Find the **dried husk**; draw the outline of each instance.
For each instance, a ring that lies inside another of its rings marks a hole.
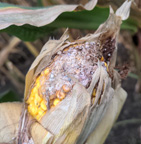
[[[8,103],[1,103],[0,106],[0,143],[14,143],[14,139],[15,139],[17,135],[17,131],[20,118],[20,116],[22,105],[21,103],[16,102],[10,103],[10,102]]]
[[[68,144],[81,144],[85,143],[102,144],[106,138],[111,128],[118,116],[126,98],[126,92],[122,89],[120,85],[119,76],[117,72],[112,69],[115,65],[117,48],[115,42],[115,48],[109,64],[109,69],[112,70],[113,76],[113,82],[107,72],[103,67],[99,61],[98,63],[98,67],[93,76],[92,81],[88,89],[84,88],[80,83],[76,82],[70,94],[54,108],[47,112],[39,122],[40,123],[33,123],[29,130],[32,138],[35,144],[41,143],[56,144],[61,144],[59,143]],[[68,39],[69,36],[66,30],[62,37],[58,40],[49,40],[45,45],[39,55],[35,60],[32,65],[26,77],[25,100],[28,98],[31,88],[33,82],[41,71],[50,64],[52,55],[65,48],[73,44],[80,44],[84,43],[88,41],[93,41],[99,44],[102,50],[104,43],[109,36],[116,40],[119,32],[121,21],[126,18],[128,13],[131,2],[125,2],[127,4],[118,9],[118,17],[113,11],[110,7],[110,15],[108,19],[105,23],[101,25],[95,33],[82,38],[73,42],[69,42]],[[98,84],[95,103],[91,106],[91,97],[93,89],[98,81]],[[103,85],[104,85],[104,90],[102,94],[100,104],[98,104],[98,100],[101,94]],[[126,11],[126,13],[123,12]]]

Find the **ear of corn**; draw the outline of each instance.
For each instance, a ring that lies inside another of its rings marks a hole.
[[[54,134],[53,143],[65,143],[69,144],[76,143],[85,143],[89,135],[94,131],[97,126],[101,121],[106,112],[111,101],[114,95],[114,91],[118,84],[118,81],[113,89],[112,85],[111,80],[115,81],[114,78],[109,75],[111,71],[115,64],[114,56],[116,53],[116,40],[121,22],[121,19],[118,15],[118,17],[112,12],[109,17],[106,23],[102,24],[99,28],[94,35],[89,35],[72,43],[67,41],[68,37],[66,33],[63,35],[59,41],[55,40],[50,41],[46,44],[41,53],[29,71],[27,79],[31,76],[35,77],[37,75],[36,79],[33,84],[31,80],[29,80],[29,84],[25,94],[25,98],[28,111],[41,125],[51,133]],[[31,86],[32,85],[31,91],[29,91],[29,85]],[[43,64],[45,59],[47,63]],[[74,91],[74,87],[78,87]],[[109,62],[111,67],[109,69]],[[28,90],[29,94],[26,94]]]
[[[53,71],[58,69],[54,67],[55,63],[57,63],[57,61],[59,61],[58,64],[61,60],[59,59],[64,56],[69,54],[70,55],[70,64],[67,66],[70,66],[71,72],[73,72],[74,76],[81,82],[81,71],[84,73],[83,76],[86,80],[85,85],[82,83],[85,87],[88,87],[88,83],[90,83],[92,75],[93,74],[89,74],[89,80],[85,78],[88,75],[83,71],[87,68],[86,66],[78,69],[79,68],[73,68],[71,61],[75,61],[73,60],[76,59],[76,66],[80,67],[81,65],[80,61],[82,61],[82,57],[75,53],[77,53],[81,50],[81,54],[88,57],[86,58],[87,64],[90,60],[91,63],[90,59],[89,52],[87,55],[83,54],[83,52],[84,50],[81,49],[89,49],[92,51],[93,48],[95,52],[96,50],[96,46],[95,44],[91,42],[91,43],[86,42],[85,44],[73,45],[66,48],[63,51],[57,52],[60,53],[54,57],[53,61],[50,66],[49,66],[42,71],[37,77],[32,89],[29,97],[27,101],[26,102],[28,106],[28,111],[35,119],[39,121],[46,113],[49,109],[54,107],[57,105],[67,96],[68,92],[70,92],[74,84],[74,83],[68,81],[71,81],[71,79],[68,79],[62,82],[62,85],[58,91],[58,89],[53,92],[52,94],[47,94],[49,93],[45,90],[53,88],[51,83],[48,83],[48,81],[53,81],[52,79],[55,77]],[[94,55],[91,59],[94,58],[96,59],[93,61],[97,61],[97,59],[101,59],[99,60],[105,65],[103,65],[108,71],[108,65],[104,61],[104,57],[100,54],[98,55]],[[96,93],[96,89],[95,87],[93,92],[92,99],[92,104],[94,104]],[[60,70],[64,68],[60,67],[59,70],[60,74],[62,70]],[[74,52],[74,57],[72,60],[71,57],[73,55]],[[60,78],[64,79],[65,76],[64,75]],[[91,73],[94,73],[94,70],[92,70]],[[63,54],[61,56],[59,54]],[[59,82],[55,84],[57,85]],[[78,66],[77,64],[78,62]]]

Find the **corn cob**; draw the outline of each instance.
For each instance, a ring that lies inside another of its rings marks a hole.
[[[108,71],[108,66],[103,56],[99,49],[99,45],[93,42],[87,42],[83,44],[78,44],[72,45],[57,53],[52,59],[52,63],[43,70],[38,76],[34,84],[33,85],[32,89],[27,101],[26,102],[28,106],[28,111],[35,119],[39,121],[45,114],[49,109],[54,107],[60,103],[67,95],[71,90],[75,82],[72,78],[71,80],[71,75],[86,88],[88,88],[91,82],[92,78],[92,76],[97,68],[97,64],[100,60],[107,71]],[[94,102],[96,94],[96,88],[94,88],[92,96],[92,104],[94,104]]]

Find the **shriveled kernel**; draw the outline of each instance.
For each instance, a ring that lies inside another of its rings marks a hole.
[[[50,95],[50,100],[54,99],[55,97],[56,99],[56,95],[54,94],[55,95]]]
[[[66,98],[65,97],[65,93],[61,91],[57,91],[56,94],[57,98],[62,99]]]
[[[60,91],[58,90],[57,89],[56,94],[56,95],[58,99],[60,95]]]
[[[41,107],[43,110],[47,110],[47,107],[44,100],[41,102]]]
[[[70,91],[70,87],[65,84],[65,85],[62,86],[62,87],[64,91],[65,92],[69,92]]]
[[[65,97],[65,93],[64,92],[60,92],[60,99],[64,99]]]
[[[53,103],[55,107],[60,101],[58,98],[56,98]]]
[[[64,52],[68,51],[69,48],[66,48],[63,50]]]

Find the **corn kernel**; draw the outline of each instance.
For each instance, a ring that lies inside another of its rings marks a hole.
[[[101,60],[102,61],[104,61],[104,57],[102,55]]]
[[[34,117],[38,120],[42,119],[41,118],[41,116],[39,114]]]
[[[65,92],[69,92],[70,90],[70,88],[65,84],[66,85],[62,85],[64,86],[62,87],[64,91]]]
[[[55,107],[60,101],[58,98],[56,98],[53,103]]]
[[[28,108],[32,116],[35,116],[36,115],[38,111],[37,112],[37,107],[33,106],[29,106]]]
[[[64,99],[65,97],[65,93],[64,92],[60,92],[60,99]]]
[[[69,48],[66,48],[63,50],[64,52],[68,51]]]
[[[44,100],[41,102],[41,107],[43,110],[47,110],[47,107]]]
[[[32,95],[31,95],[26,102],[29,104],[33,102],[34,98]]]
[[[39,110],[38,108],[38,115],[42,116],[45,111],[44,110],[40,108]]]
[[[65,97],[65,93],[61,91],[57,91],[56,94],[58,99],[59,98],[60,99],[64,99]]]
[[[38,100],[36,101],[40,103],[42,99],[36,92],[35,97],[35,99]]]
[[[54,93],[54,95],[50,95],[49,99],[50,97],[50,100],[52,100],[57,97],[56,96]]]
[[[108,67],[107,63],[104,62],[104,64],[107,69],[108,72]]]
[[[38,91],[37,87],[34,87],[31,92],[31,94],[36,94]]]
[[[44,71],[45,75],[48,75],[50,71],[49,67],[48,69],[47,67]]]

